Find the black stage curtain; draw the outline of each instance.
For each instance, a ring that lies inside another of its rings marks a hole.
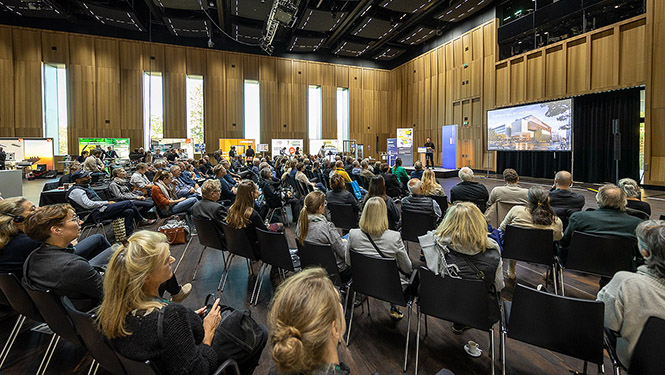
[[[574,99],[574,123],[573,127],[574,137],[574,179],[578,181],[603,183],[615,180],[614,171],[612,120],[619,119],[619,130],[621,134],[621,159],[619,163],[619,178],[629,177],[639,181],[639,135],[640,113],[640,87],[598,94],[582,96]]]
[[[639,133],[640,111],[640,87],[573,98],[574,164],[574,180],[586,182],[601,182],[614,181],[614,172],[612,119],[619,119],[622,142],[621,160],[619,166],[620,178],[629,177],[639,181]],[[563,152],[553,152],[531,151],[499,151],[497,155],[497,172],[501,173],[505,168],[514,168],[520,175],[541,178],[553,178],[555,172],[562,169],[571,171],[571,152]]]
[[[571,162],[571,152],[522,151],[497,151],[497,173],[502,173],[503,169],[510,168],[515,169],[519,175],[540,178],[553,178],[555,173],[560,170],[570,170]]]

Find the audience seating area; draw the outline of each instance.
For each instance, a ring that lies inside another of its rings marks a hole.
[[[339,292],[347,325],[343,345],[339,346],[340,358],[358,374],[434,373],[446,368],[457,374],[563,374],[573,371],[587,372],[589,362],[600,372],[610,367],[617,373],[656,374],[665,367],[656,350],[662,347],[665,324],[657,317],[649,318],[629,364],[620,363],[604,326],[604,303],[595,299],[599,290],[619,271],[634,272],[642,262],[635,238],[577,231],[566,233],[561,241],[554,241],[554,230],[508,224],[503,231],[496,231],[522,204],[498,201],[487,207],[488,234],[502,247],[503,287],[488,294],[487,287],[495,277],[478,270],[465,255],[464,260],[476,273],[477,279],[464,279],[455,272],[443,276],[429,268],[419,245],[427,233],[442,227],[458,202],[449,202],[450,189],[460,182],[456,179],[439,179],[440,188],[449,195],[433,195],[426,199],[437,203],[443,215],[440,219],[428,214],[401,211],[400,232],[414,270],[406,284],[395,259],[364,255],[349,247],[346,260],[350,267],[351,280],[344,281],[331,245],[297,240],[298,224],[288,227],[287,216],[297,221],[299,216],[283,198],[281,205],[267,203],[265,184],[274,184],[281,197],[292,196],[301,201],[318,188],[293,177],[285,160],[262,160],[261,169],[269,169],[271,178],[265,179],[239,161],[227,172],[252,178],[262,188],[255,204],[268,227],[235,229],[222,220],[201,219],[189,211],[177,214],[193,228],[185,244],[171,245],[171,255],[180,261],[173,268],[181,284],[193,282],[193,292],[183,304],[196,310],[203,305],[203,297],[213,292],[226,305],[251,311],[253,318],[264,325],[276,287],[290,276],[310,266],[324,267]],[[0,285],[2,310],[0,336],[4,346],[0,355],[1,374],[53,373],[90,374],[161,374],[155,361],[133,361],[116,352],[97,328],[95,311],[79,311],[68,297],[56,295],[53,291],[31,289],[12,273],[0,274]],[[331,224],[341,235],[359,227],[360,214],[356,215],[351,204],[329,203],[326,210]],[[93,212],[77,212],[84,221],[81,239],[100,232],[112,243],[123,241],[112,219],[100,220]],[[156,223],[133,222],[138,229],[156,230],[170,217],[155,206],[151,211]],[[272,367],[269,342],[254,374],[266,374]],[[236,362],[228,359],[213,374],[241,374]],[[188,174],[200,183],[215,178],[211,170],[203,169]],[[388,305],[407,309],[407,319],[400,320],[387,313]],[[365,196],[372,188],[372,180],[354,175]],[[494,177],[483,180],[475,178],[491,190],[505,183]],[[499,320],[489,318],[492,303],[499,301],[501,316]],[[478,360],[467,354],[472,341],[482,350]],[[410,181],[402,196],[417,195],[418,184]],[[580,191],[586,200],[585,208],[596,208],[592,193]],[[321,174],[329,176],[336,172],[323,162]],[[546,185],[547,181],[522,182],[522,187]],[[654,203],[654,217],[665,210],[665,205]],[[512,277],[507,271],[512,260],[519,262]],[[279,220],[284,228],[274,221],[275,211],[280,211]],[[484,207],[488,203],[470,199],[471,203]],[[412,318],[412,307],[416,307],[415,322]],[[360,207],[370,198],[362,196]],[[394,198],[397,208],[405,204]],[[449,271],[458,266],[447,264]]]

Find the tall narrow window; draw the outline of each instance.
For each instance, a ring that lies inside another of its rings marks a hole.
[[[67,113],[67,98],[66,75],[66,69],[64,64],[43,64],[42,79],[43,90],[42,91],[43,119],[44,135],[49,138],[53,138],[54,142],[54,150],[56,154],[63,155],[68,154],[67,135],[68,118]]]
[[[191,75],[186,78],[187,102],[187,138],[191,138],[194,145],[204,143],[204,105],[203,82],[203,77]]]
[[[245,139],[254,139],[256,144],[260,144],[260,100],[259,81],[245,80],[244,85],[244,134]]]
[[[343,140],[348,140],[350,135],[349,118],[349,92],[347,88],[337,88],[337,137],[339,146],[341,147],[343,143]]]
[[[150,146],[150,140],[153,138],[163,138],[163,127],[164,123],[163,108],[163,90],[162,73],[158,72],[145,72],[143,82],[144,123],[144,146],[147,150]]]
[[[322,91],[320,86],[310,85],[308,91],[308,123],[309,139],[321,139],[322,135]]]

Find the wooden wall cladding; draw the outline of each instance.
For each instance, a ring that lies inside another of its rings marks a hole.
[[[393,138],[397,127],[414,127],[414,144],[423,144],[429,136],[437,146],[441,144],[441,126],[448,124],[459,124],[458,139],[465,146],[459,148],[459,166],[470,166],[476,168],[482,168],[487,155],[482,146],[485,122],[485,106],[492,108],[495,100],[510,103],[510,66],[504,63],[506,70],[495,72],[495,41],[496,25],[493,20],[473,29],[454,39],[406,63],[390,72],[389,112],[390,126],[386,129]],[[437,164],[441,162],[438,151],[434,157]],[[519,67],[520,71],[524,71],[524,67]],[[520,84],[524,84],[523,78]]]
[[[627,39],[636,39],[642,36],[635,30],[645,26],[644,35],[647,41],[646,46],[646,86],[645,93],[646,99],[645,138],[645,184],[665,185],[665,149],[662,145],[665,138],[665,64],[662,63],[665,59],[665,4],[659,0],[647,0],[647,18],[644,26],[639,25],[630,29],[626,26],[621,30]],[[622,65],[620,70],[623,74],[625,61],[622,61]],[[637,66],[638,71],[642,68]]]
[[[0,85],[3,89],[3,93],[0,97],[0,136],[14,136],[14,77],[13,54],[12,48],[13,44],[12,37],[12,30],[8,27],[0,27]]]
[[[560,98],[645,84],[646,74],[646,15],[641,15],[597,30],[519,55],[495,63],[496,94],[495,105],[499,107]],[[506,70],[506,63],[510,68],[510,72]]]

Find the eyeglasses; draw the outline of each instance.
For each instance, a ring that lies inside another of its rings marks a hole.
[[[68,223],[69,221],[78,223],[80,222],[80,220],[77,214],[74,214],[72,218],[69,220],[68,219]]]
[[[646,227],[645,229],[645,233],[648,234],[650,230],[654,229],[661,228],[665,227],[665,224],[659,224],[661,225],[657,225]]]

